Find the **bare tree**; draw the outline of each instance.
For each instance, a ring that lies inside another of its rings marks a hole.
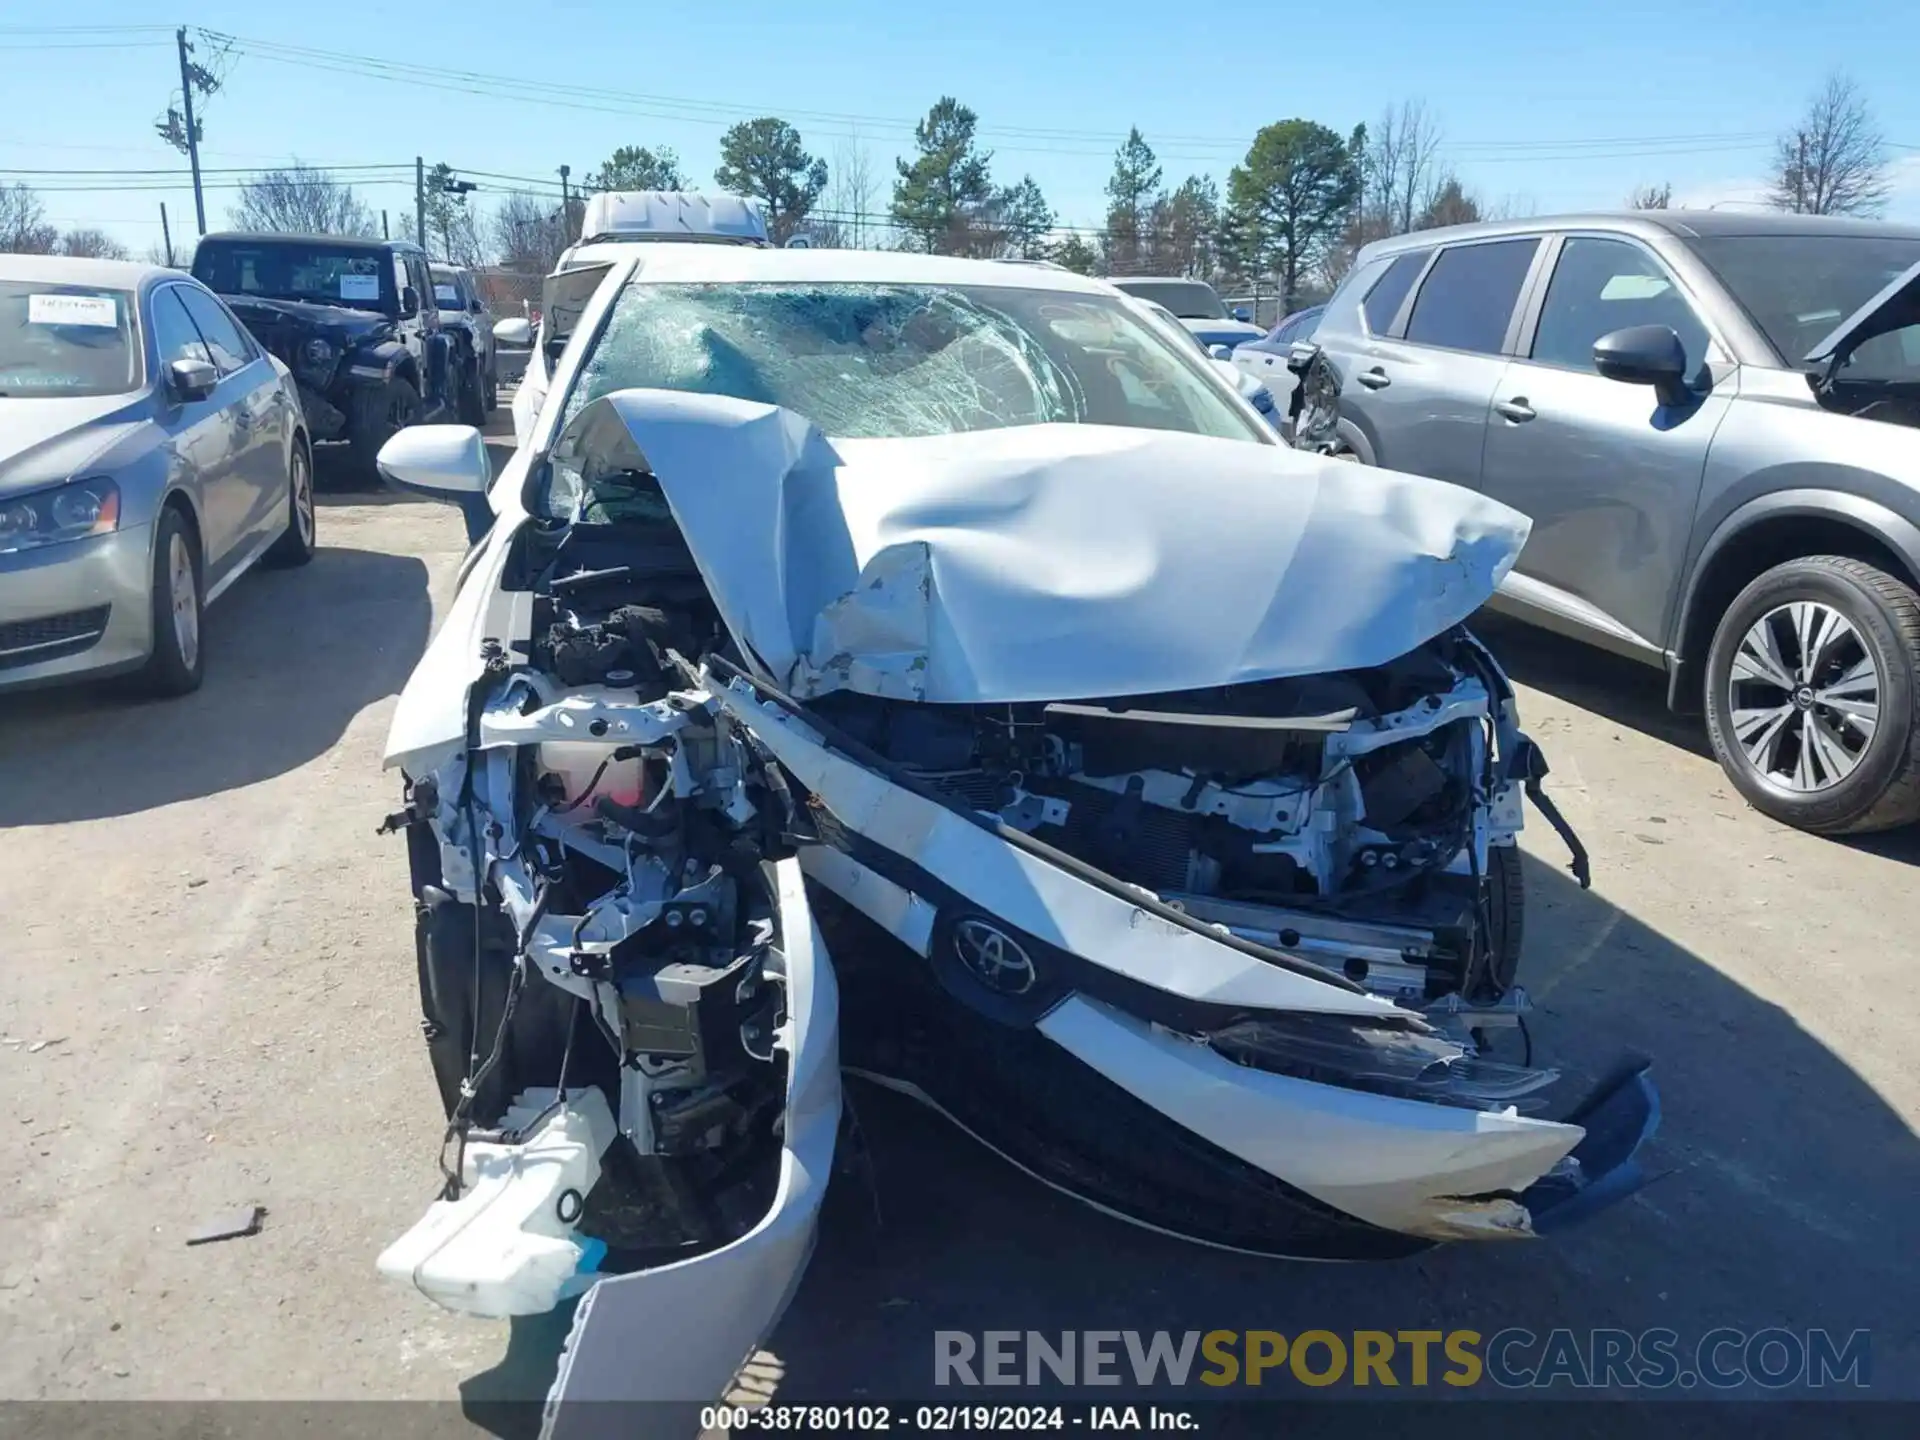
[[[1778,138],[1770,199],[1773,207],[1798,214],[1876,216],[1885,210],[1889,194],[1884,140],[1860,91],[1848,76],[1830,75],[1798,124]]]
[[[1447,179],[1437,168],[1441,137],[1439,126],[1422,101],[1412,100],[1384,112],[1366,137],[1362,157],[1361,243],[1412,230],[1419,216],[1433,205]]]
[[[237,204],[229,210],[229,223],[242,230],[323,235],[372,236],[379,232],[374,212],[358,199],[351,187],[322,169],[295,162],[287,168],[261,172],[242,184]]]
[[[1667,209],[1671,207],[1673,192],[1671,182],[1664,182],[1658,185],[1648,185],[1637,188],[1629,197],[1628,203],[1631,208],[1640,210]]]
[[[57,253],[70,257],[121,260],[130,258],[130,252],[125,246],[103,231],[91,227],[67,231],[58,242]]]
[[[168,257],[166,246],[161,241],[155,241],[147,246],[141,258],[151,265],[166,266],[190,272],[195,245],[191,239],[184,239],[174,243],[172,258]]]
[[[47,254],[54,252],[58,237],[57,228],[45,222],[43,208],[37,193],[22,183],[0,188],[0,253]]]
[[[502,265],[542,276],[551,272],[569,242],[568,229],[557,202],[543,199],[529,192],[510,192],[502,198],[491,219],[491,238]]]
[[[880,226],[877,209],[877,184],[869,157],[856,132],[835,146],[830,163],[830,185],[821,216],[813,222],[816,244],[838,248],[878,248]]]

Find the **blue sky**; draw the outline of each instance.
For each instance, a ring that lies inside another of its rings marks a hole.
[[[1344,131],[1403,99],[1421,99],[1443,127],[1446,160],[1481,198],[1541,212],[1618,204],[1636,184],[1671,182],[1682,200],[1738,200],[1761,185],[1774,136],[1832,69],[1848,70],[1870,98],[1896,164],[1893,215],[1920,222],[1920,9],[1907,0],[1856,0],[1842,8],[1765,0],[1500,6],[1372,0],[1368,5],[1210,7],[1199,13],[1125,0],[973,0],[958,7],[845,0],[651,5],[484,0],[417,11],[349,0],[295,7],[192,0],[168,14],[128,0],[73,0],[29,27],[19,6],[0,30],[5,102],[0,128],[0,181],[35,184],[56,224],[104,228],[139,252],[159,239],[158,202],[165,200],[177,235],[192,233],[192,204],[181,158],[151,128],[179,81],[169,32],[46,31],[44,27],[200,26],[240,37],[221,92],[204,106],[204,166],[226,171],[287,161],[410,167],[416,153],[466,169],[549,180],[562,162],[580,176],[623,143],[673,146],[698,184],[710,180],[720,133],[731,120],[772,113],[792,119],[816,154],[857,142],[871,159],[880,209],[914,121],[944,92],[977,110],[997,181],[1033,174],[1065,223],[1099,225],[1113,144],[1136,124],[1161,155],[1169,184],[1195,171],[1222,180],[1261,124],[1300,115]],[[440,77],[438,86],[357,72],[351,59],[274,57],[261,43],[519,79],[521,90],[504,98],[492,80]],[[410,169],[356,188],[400,228],[412,205]],[[116,167],[181,171],[139,179],[143,191],[79,172]],[[209,228],[224,224],[230,188],[209,191]]]

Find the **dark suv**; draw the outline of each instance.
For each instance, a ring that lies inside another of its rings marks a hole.
[[[1754,806],[1787,823],[1826,834],[1887,828],[1920,818],[1920,435],[1920,229],[1774,213],[1647,211],[1472,225],[1405,235],[1367,247],[1327,307],[1314,338],[1339,377],[1339,444],[1360,460],[1474,487],[1531,516],[1532,535],[1494,604],[1531,622],[1665,669],[1672,707],[1704,706],[1712,747],[1731,779]]]
[[[360,473],[374,475],[377,450],[397,429],[416,423],[453,418],[462,409],[462,389],[475,388],[467,409],[478,404],[477,372],[466,352],[466,333],[443,326],[426,252],[408,242],[279,234],[215,233],[198,242],[191,273],[225,300],[261,344],[291,369],[314,440],[346,440]]]

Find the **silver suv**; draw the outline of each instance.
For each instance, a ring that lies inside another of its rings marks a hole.
[[[1823,834],[1885,829],[1920,818],[1920,597],[1920,229],[1824,218],[1726,212],[1648,211],[1473,225],[1403,235],[1367,247],[1328,305],[1314,338],[1340,379],[1339,445],[1360,460],[1475,487],[1533,517],[1533,535],[1493,606],[1538,625],[1663,668],[1674,709],[1704,708],[1714,754],[1751,804],[1781,821]]]

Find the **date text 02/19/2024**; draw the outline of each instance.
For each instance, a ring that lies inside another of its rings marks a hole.
[[[1194,1431],[1199,1423],[1190,1411],[1160,1406],[1114,1405],[1067,1407],[1056,1405],[922,1405],[907,1409],[884,1404],[783,1406],[777,1405],[708,1407],[701,1412],[701,1431],[818,1431],[931,1433],[1041,1431]]]

